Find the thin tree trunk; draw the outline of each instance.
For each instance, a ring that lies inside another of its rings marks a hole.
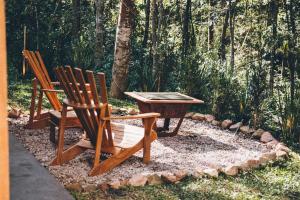
[[[145,50],[146,50],[148,42],[149,36],[150,18],[151,0],[144,0],[145,8],[145,27],[143,35],[142,49],[141,54],[141,58],[140,56],[141,62],[141,70],[140,74],[141,78],[140,87],[141,87],[143,91],[148,91],[148,89],[147,78],[149,78],[149,77],[145,77],[144,74],[148,74],[148,67],[145,60],[146,60]]]
[[[182,49],[183,48],[182,52],[183,56],[187,55],[190,43],[190,33],[189,28],[190,16],[191,0],[187,0],[185,10],[183,16],[183,31],[182,33],[183,45]]]
[[[158,64],[159,60],[158,53],[158,36],[157,32],[158,26],[158,9],[157,2],[156,0],[152,0],[151,10],[152,20],[152,75],[156,84],[157,79],[154,78],[157,78]],[[154,85],[156,85],[155,83]]]
[[[274,82],[275,66],[276,68],[275,64],[276,48],[277,47],[276,42],[277,44],[277,25],[278,9],[278,5],[277,0],[272,0],[270,3],[270,11],[272,27],[272,31],[273,43],[272,49],[270,74],[269,86],[271,95],[273,95]]]
[[[96,19],[96,35],[95,54],[95,67],[96,69],[100,67],[102,67],[104,60],[104,35],[105,31],[104,24],[104,9],[105,3],[104,5],[104,0],[95,0]]]
[[[234,39],[235,33],[234,34],[235,28],[235,3],[231,3],[233,2],[230,0],[229,1],[229,7],[230,11],[229,20],[230,32],[231,48],[230,64],[231,68],[231,73],[233,73],[235,66],[235,49],[234,47],[235,43]]]
[[[150,17],[150,6],[151,2],[150,1],[152,0],[145,0],[145,29],[144,33],[142,46],[145,48],[146,48],[148,40],[149,34]]]
[[[296,46],[296,28],[295,17],[294,0],[290,0],[288,7],[289,8],[289,12],[290,20],[289,19],[290,28],[292,36],[289,41],[289,48],[291,48],[288,55],[288,60],[290,68],[290,82],[291,86],[290,90],[291,96],[291,100],[292,108],[294,105],[295,87],[295,72],[297,61],[296,57],[294,54],[293,48]]]
[[[209,9],[208,26],[208,50],[212,48],[213,47],[214,37],[214,15],[213,10],[215,9],[213,9],[215,5],[215,1],[213,0],[209,0]]]
[[[229,22],[230,9],[228,8],[227,8],[225,17],[223,25],[221,39],[220,43],[221,43],[219,50],[219,55],[220,59],[224,62],[226,61],[226,35]]]
[[[73,35],[74,35],[77,40],[79,35],[81,23],[80,4],[80,0],[72,0],[73,14]]]
[[[123,0],[120,4],[120,8],[117,28],[115,45],[114,60],[112,71],[112,80],[110,92],[112,97],[120,99],[124,97],[124,91],[126,91],[128,84],[128,73],[131,51],[130,47],[132,31],[133,22],[133,18],[134,4],[133,0]]]

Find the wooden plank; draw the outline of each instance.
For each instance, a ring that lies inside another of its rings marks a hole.
[[[203,101],[189,96],[179,93],[175,93],[186,97],[192,98],[194,100],[150,100],[143,97],[139,95],[134,92],[125,92],[125,94],[139,101],[141,101],[145,103],[159,103],[178,104],[201,104],[205,102]]]
[[[9,200],[9,157],[8,136],[7,113],[7,66],[6,55],[7,57],[6,50],[6,38],[5,15],[5,6],[4,0],[0,0],[0,57],[0,86],[1,84],[0,91],[0,176],[1,178],[0,197],[1,200]]]

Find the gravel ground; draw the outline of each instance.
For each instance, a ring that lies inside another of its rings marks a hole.
[[[9,127],[10,133],[15,135],[20,142],[40,161],[42,165],[49,169],[50,173],[54,175],[63,185],[75,182],[79,182],[83,185],[88,184],[98,184],[119,179],[123,180],[131,177],[136,174],[144,174],[161,173],[167,171],[173,171],[179,169],[193,170],[196,167],[224,167],[234,163],[255,158],[261,154],[269,151],[266,146],[241,134],[236,135],[232,132],[218,128],[207,123],[188,119],[185,119],[177,136],[171,137],[160,138],[152,143],[151,150],[151,160],[150,164],[146,165],[142,163],[142,151],[137,152],[136,154],[122,164],[106,174],[100,176],[90,177],[87,175],[91,167],[93,160],[93,151],[87,151],[69,162],[61,166],[48,166],[55,155],[55,147],[49,140],[49,128],[37,130],[30,130],[22,128],[29,118],[25,116],[18,119],[9,119]],[[66,148],[77,141],[82,132],[80,129],[68,129],[65,134]],[[122,122],[141,126],[141,122],[136,120]],[[171,129],[175,127],[177,120],[171,120]],[[158,125],[162,124],[162,120],[159,120]]]

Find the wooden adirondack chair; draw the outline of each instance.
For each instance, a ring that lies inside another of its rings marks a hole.
[[[55,127],[58,126],[61,118],[60,112],[62,109],[62,105],[58,98],[57,94],[61,92],[61,93],[65,92],[62,90],[58,90],[53,86],[58,86],[60,82],[52,82],[49,75],[42,58],[38,51],[35,52],[27,50],[23,50],[23,55],[33,72],[35,76],[33,80],[33,85],[30,110],[30,115],[28,123],[24,128],[32,129],[36,129],[43,128],[50,125],[50,140],[55,143]],[[67,116],[67,127],[82,127],[75,113],[73,112],[68,112]],[[52,111],[42,113],[42,103],[44,92],[53,109]],[[38,102],[36,107],[36,100],[39,91]]]
[[[61,129],[63,129],[64,116],[66,116],[67,107],[73,107],[88,137],[82,139],[75,145],[64,151],[64,134],[61,132],[58,142],[57,154],[51,165],[60,165],[74,158],[88,149],[95,149],[95,154],[93,167],[89,173],[90,176],[99,175],[104,173],[112,169],[127,159],[142,148],[143,150],[143,162],[148,163],[150,159],[150,148],[151,142],[157,139],[157,135],[153,128],[156,119],[161,114],[157,113],[149,113],[132,116],[128,116],[114,117],[110,116],[110,109],[108,105],[105,77],[104,73],[98,73],[97,76],[99,79],[101,101],[100,102],[94,74],[92,71],[86,71],[86,75],[91,91],[88,92],[85,79],[81,69],[76,69],[72,70],[71,67],[59,67],[54,70],[68,98],[63,101],[62,117]],[[111,122],[114,119],[143,119],[144,128]],[[101,153],[108,153],[112,155],[105,160],[100,160]]]

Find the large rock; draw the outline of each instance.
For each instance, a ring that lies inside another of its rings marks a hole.
[[[117,107],[112,107],[111,112],[113,114],[118,114],[122,111],[119,110],[121,109]]]
[[[248,135],[248,134],[252,134],[255,130],[251,128],[248,126],[241,126],[240,128],[240,132],[241,132]]]
[[[121,184],[120,180],[114,180],[110,182],[107,184],[111,187],[109,188],[115,189],[119,189],[121,185]]]
[[[224,120],[221,124],[221,127],[224,129],[228,129],[233,123],[231,120],[227,119],[228,120]]]
[[[238,122],[238,123],[231,125],[229,128],[230,131],[235,131],[240,130],[238,129],[242,126],[242,122]]]
[[[177,181],[177,177],[175,175],[168,173],[163,173],[161,176],[161,178],[164,182],[169,183],[176,183]]]
[[[259,167],[260,163],[260,160],[258,159],[249,159],[251,160],[247,160],[247,163],[250,168],[255,168]]]
[[[183,180],[182,179],[186,177],[187,177],[188,174],[186,170],[178,170],[174,172],[175,177],[176,175],[177,181]]]
[[[267,153],[263,153],[259,158],[260,162],[262,163],[266,163],[266,161],[272,161],[276,160],[276,153],[274,152],[269,152]]]
[[[157,185],[162,184],[163,181],[162,181],[160,176],[156,174],[152,174],[154,175],[150,175],[146,178],[149,179],[147,181],[149,185]]]
[[[205,120],[205,115],[199,113],[197,113],[195,114],[191,117],[194,121],[195,120],[201,121]]]
[[[204,174],[205,174],[211,177],[216,177],[214,178],[218,177],[219,172],[218,171],[217,169],[212,168],[208,168],[203,170]]]
[[[90,185],[85,185],[83,188],[84,192],[92,192],[97,190],[97,186],[92,184],[88,184]]]
[[[128,185],[135,186],[144,186],[146,184],[147,180],[148,180],[146,176],[142,175],[137,175],[133,176],[133,177],[129,179],[128,184]]]
[[[276,140],[272,140],[274,141],[271,141],[266,144],[267,148],[272,149],[274,149],[279,142]]]
[[[221,126],[221,122],[216,120],[213,120],[211,123],[212,125],[217,126]]]
[[[8,112],[8,117],[11,118],[17,119],[18,118],[21,116],[21,111],[22,113],[21,109],[17,109],[13,108]]]
[[[185,114],[185,118],[192,118],[192,116],[196,113],[192,112],[187,113]]]
[[[128,112],[129,115],[135,115],[139,114],[139,110],[138,110],[134,108],[129,108],[127,112]]]
[[[246,160],[245,162],[241,162],[235,165],[239,168],[239,169],[243,171],[247,171],[251,169],[251,168],[247,162]]]
[[[275,140],[275,139],[270,132],[266,131],[261,135],[260,141],[264,143],[267,143],[272,141]]]
[[[280,151],[278,150],[284,151],[288,153],[291,151],[291,150],[282,143],[278,143],[275,148],[275,151]]]
[[[269,153],[265,153],[261,155],[260,154],[259,161],[262,166],[263,165],[267,164],[268,162],[276,160],[276,152],[267,152]]]
[[[106,191],[109,189],[109,184],[105,183],[101,183],[103,184],[98,185],[98,188],[103,191],[105,192]]]
[[[205,119],[207,122],[211,122],[216,119],[215,118],[213,115],[211,115],[207,114],[206,116],[205,114]]]
[[[82,192],[83,190],[83,188],[81,184],[79,183],[72,183],[65,185],[65,187],[66,189],[71,191]]]
[[[199,178],[205,175],[204,170],[202,168],[198,167],[196,167],[192,172],[192,176],[196,178]]]
[[[231,166],[228,166],[222,170],[225,174],[230,176],[234,176],[238,174],[238,166],[233,165],[229,165]]]
[[[265,131],[263,129],[259,129],[255,131],[252,135],[252,137],[256,139],[260,139],[262,135]]]
[[[282,157],[285,158],[288,156],[287,152],[281,150],[277,150],[279,151],[276,151],[276,155],[277,159]]]

